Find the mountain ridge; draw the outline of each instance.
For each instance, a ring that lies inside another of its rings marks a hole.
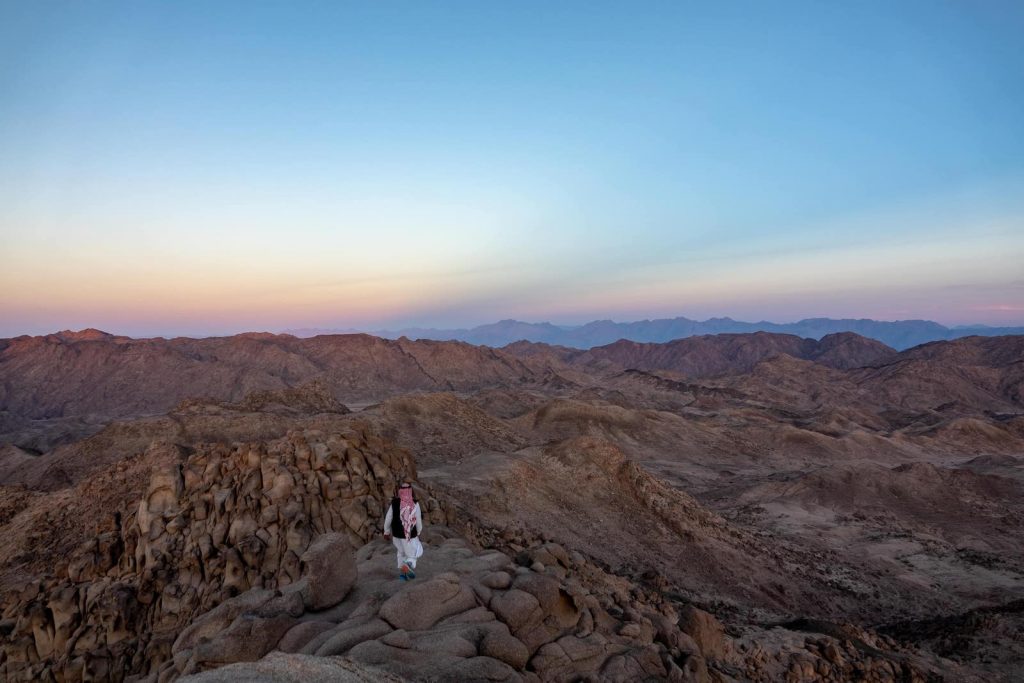
[[[873,339],[901,351],[931,341],[945,341],[970,336],[998,336],[1010,334],[1024,334],[1024,326],[996,327],[978,324],[949,327],[930,320],[881,321],[865,318],[858,319],[806,318],[792,323],[778,323],[767,321],[747,322],[721,317],[698,321],[681,316],[676,318],[650,319],[628,322],[616,322],[609,319],[596,320],[577,326],[562,326],[547,322],[533,323],[507,319],[470,328],[427,328],[415,327],[392,330],[367,331],[376,336],[392,339],[407,337],[411,339],[456,340],[480,345],[503,346],[522,340],[583,349],[610,344],[622,340],[651,343],[661,343],[683,338],[708,334],[770,332],[820,339],[828,334],[851,332]],[[302,328],[283,331],[298,337],[308,337],[326,334],[353,333],[352,329],[342,330]]]
[[[1022,369],[1012,362],[1021,356],[1024,336],[976,337],[926,344],[901,352],[855,333],[826,334],[821,340],[768,332],[704,335],[660,343],[621,341],[585,350],[524,341],[497,348],[456,341],[385,339],[364,334],[323,336],[308,338],[256,332],[217,338],[134,339],[91,330],[0,340],[0,436],[34,452],[46,452],[70,438],[89,435],[110,419],[159,414],[190,397],[233,403],[256,391],[282,391],[321,380],[327,397],[355,409],[410,392],[473,392],[490,389],[525,389],[548,392],[581,390],[631,369],[663,373],[666,380],[689,380],[749,374],[763,363],[779,356],[851,373],[888,394],[896,406],[903,399],[922,409],[957,401],[1007,414],[1020,412],[1013,406],[1024,393]],[[818,373],[809,367],[792,371]]]

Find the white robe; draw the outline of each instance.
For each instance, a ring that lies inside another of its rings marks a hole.
[[[417,538],[407,539],[394,536],[392,540],[397,552],[397,568],[401,569],[403,564],[415,569],[416,561],[423,553],[423,548],[419,538],[423,527],[420,506],[416,503],[414,511]],[[389,504],[384,522],[384,532],[390,535],[393,516],[392,506]]]

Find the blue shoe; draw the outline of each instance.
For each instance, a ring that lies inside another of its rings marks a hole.
[[[410,580],[415,579],[416,575],[414,571],[411,568],[407,573],[406,577]]]
[[[407,575],[403,573],[399,575],[399,580],[403,582],[407,581]]]

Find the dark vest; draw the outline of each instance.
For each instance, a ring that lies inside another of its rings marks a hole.
[[[405,534],[400,515],[400,498],[394,497],[391,503],[392,516],[391,529],[391,533],[395,538],[404,539]],[[410,530],[410,538],[417,538],[417,529],[415,523]]]

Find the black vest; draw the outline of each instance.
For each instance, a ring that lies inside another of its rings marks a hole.
[[[392,516],[391,529],[391,533],[395,538],[404,539],[405,533],[400,515],[400,498],[394,497],[391,503]],[[417,538],[417,529],[415,523],[410,530],[410,538]]]

